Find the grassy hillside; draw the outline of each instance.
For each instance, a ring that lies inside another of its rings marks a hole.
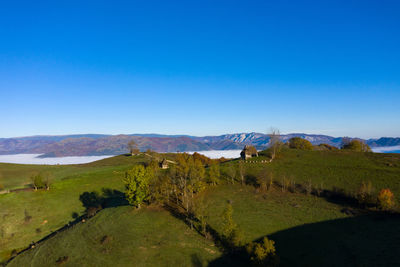
[[[75,176],[79,174],[88,173],[104,170],[110,167],[132,165],[141,162],[146,162],[151,159],[147,156],[143,156],[132,157],[125,155],[119,155],[121,156],[112,157],[86,164],[64,165],[32,165],[18,164],[0,163],[0,184],[4,186],[5,189],[16,189],[30,187],[32,182],[30,178],[32,175],[40,173],[49,177],[52,182],[56,182],[60,180],[68,178],[70,176]]]
[[[259,163],[263,160],[267,160],[269,157],[262,156],[250,160],[257,163],[245,163],[245,170],[247,182],[254,183],[257,177],[265,171],[273,174],[274,181],[278,183],[283,183],[284,179],[300,184],[310,183],[314,187],[321,187],[324,189],[332,190],[334,187],[342,189],[351,194],[360,186],[362,182],[371,182],[376,192],[381,189],[389,187],[395,194],[398,200],[400,200],[400,154],[361,153],[359,152],[334,151],[306,151],[294,149],[284,149],[280,155],[271,163]],[[232,168],[237,162],[233,161],[222,164],[222,171],[225,173],[227,168]]]
[[[206,192],[197,201],[203,201],[207,209],[207,217],[210,225],[218,231],[222,231],[222,214],[227,202],[231,202],[234,209],[234,219],[244,233],[246,243],[267,236],[276,242],[276,246],[281,262],[281,266],[398,266],[400,262],[400,249],[398,241],[400,237],[400,217],[382,217],[378,215],[367,215],[361,211],[355,215],[345,215],[346,206],[331,203],[324,199],[314,196],[287,192],[283,193],[276,189],[264,194],[256,193],[252,187],[239,185],[217,187]],[[227,255],[212,262],[209,266],[222,266],[231,265],[244,266],[246,263]]]
[[[76,212],[79,216],[84,212],[84,208],[78,197],[84,192],[98,191],[99,193],[104,188],[119,190],[123,190],[123,185],[122,180],[125,171],[135,164],[149,161],[148,157],[144,156],[129,157],[125,156],[116,156],[118,157],[103,160],[93,163],[81,165],[69,166],[65,166],[63,175],[57,178],[57,168],[52,169],[55,178],[49,191],[44,190],[32,191],[22,191],[8,194],[0,195],[0,262],[4,260],[10,256],[12,250],[16,249],[19,250],[27,246],[30,242],[39,240],[53,231],[63,226],[74,218],[71,216]],[[27,165],[14,165],[21,168],[15,168],[23,173]],[[50,166],[37,166],[36,169],[52,167]],[[3,165],[7,171],[10,165]]]
[[[385,263],[397,263],[399,253],[387,255],[389,251],[397,251],[396,243],[398,239],[398,218],[377,219],[361,212],[347,213],[348,204],[306,194],[283,192],[278,187],[262,194],[253,186],[258,176],[266,171],[272,174],[277,185],[285,178],[300,184],[311,182],[313,186],[321,185],[326,189],[341,188],[351,193],[364,181],[371,181],[376,190],[389,187],[398,199],[400,195],[400,155],[322,151],[304,151],[287,149],[272,163],[260,162],[268,160],[264,155],[245,164],[245,179],[250,185],[239,186],[238,160],[221,163],[222,180],[218,186],[212,186],[195,197],[195,202],[206,207],[206,219],[210,226],[218,232],[222,229],[221,215],[229,199],[234,207],[234,219],[244,232],[246,242],[257,240],[266,235],[271,236],[275,241],[284,266],[303,265],[317,266],[329,265],[327,261],[340,265],[347,262],[352,262],[362,266],[374,261],[373,257],[385,254]],[[83,254],[94,255],[93,266],[102,261],[124,265],[134,257],[138,264],[160,265],[158,258],[170,257],[167,262],[173,264],[176,259],[183,258],[186,265],[209,261],[211,265],[224,265],[233,263],[216,248],[210,254],[205,248],[212,244],[169,213],[163,210],[145,209],[136,212],[130,207],[106,208],[85,224],[79,224],[41,243],[39,247],[19,255],[11,264],[34,262],[33,266],[53,265],[61,257],[68,256],[67,265],[80,265],[89,259],[82,258]],[[30,242],[40,240],[85,212],[79,197],[82,193],[110,189],[122,193],[124,172],[136,164],[148,162],[152,158],[143,154],[133,157],[123,155],[87,164],[66,166],[40,166],[9,164],[0,164],[1,180],[10,187],[18,188],[29,182],[30,172],[48,171],[53,177],[51,190],[23,191],[0,195],[0,262],[9,258],[13,250],[19,251],[27,247]],[[103,253],[104,247],[98,241],[106,235],[110,235],[110,241],[111,253]],[[230,168],[235,169],[236,185],[229,185],[230,178],[226,176]],[[186,244],[189,235],[188,250],[177,248],[174,244],[181,241]],[[141,251],[140,246],[156,246],[153,250]],[[158,155],[174,160],[176,154]],[[372,239],[374,248],[367,246],[368,239]],[[150,231],[160,231],[160,235],[152,236]],[[314,249],[319,252],[320,258],[310,252]],[[78,244],[76,249],[70,246],[64,244]],[[140,250],[144,259],[137,256]],[[125,245],[118,248],[118,242]],[[164,251],[172,251],[165,255]],[[320,263],[313,265],[308,262]],[[109,206],[121,205],[115,203]]]
[[[257,240],[267,235],[275,241],[282,266],[375,266],[379,263],[383,266],[393,266],[400,263],[398,241],[400,237],[399,226],[400,218],[390,218],[368,215],[346,215],[343,211],[343,206],[331,203],[322,198],[294,193],[283,193],[278,190],[273,190],[265,194],[256,193],[251,186],[228,185],[211,188],[197,197],[196,202],[202,202],[207,207],[206,217],[211,227],[220,232],[222,231],[222,214],[228,200],[232,203],[234,210],[234,219],[244,233],[246,242]],[[188,266],[242,266],[249,263],[221,253],[210,240],[205,239],[183,222],[161,208],[153,207],[136,210],[128,206],[105,209],[85,223],[80,223],[67,230],[61,232],[12,260],[9,266],[51,266],[59,259],[68,256],[65,266],[88,265],[86,266],[111,265],[122,266],[132,264],[136,266],[169,266],[173,265]]]
[[[140,210],[135,210],[129,206],[105,209],[85,223],[81,223],[53,237],[14,259],[8,266],[55,266],[58,259],[66,256],[68,259],[63,266],[200,266],[218,258],[221,254],[211,241],[205,239],[189,228],[181,221],[175,218],[166,211],[149,208],[144,208]]]

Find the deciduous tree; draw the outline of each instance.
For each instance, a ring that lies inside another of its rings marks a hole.
[[[222,230],[223,237],[228,246],[232,249],[236,247],[238,247],[242,245],[243,236],[242,232],[234,221],[233,218],[233,208],[232,206],[229,202],[224,211],[222,216],[223,220],[223,232]]]
[[[289,147],[294,149],[309,150],[313,150],[313,145],[308,140],[298,137],[294,137],[290,139],[289,140]]]
[[[130,204],[140,209],[141,204],[149,199],[150,192],[149,189],[149,184],[151,177],[151,172],[141,165],[136,165],[130,170],[126,172],[124,180],[125,186],[125,194],[127,199]]]

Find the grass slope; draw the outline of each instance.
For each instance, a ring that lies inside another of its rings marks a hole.
[[[245,233],[246,241],[255,240],[269,234],[275,239],[283,261],[288,266],[293,263],[293,257],[300,257],[299,262],[306,263],[309,259],[310,250],[317,244],[324,246],[324,231],[328,231],[325,237],[334,239],[332,244],[326,244],[328,251],[338,258],[338,264],[353,256],[356,263],[365,262],[359,259],[363,253],[371,254],[368,249],[361,249],[352,256],[348,251],[350,246],[362,246],[355,241],[361,236],[360,240],[371,238],[378,240],[377,246],[397,251],[393,244],[393,237],[399,237],[386,228],[397,229],[391,220],[383,220],[388,223],[376,223],[373,218],[360,218],[360,222],[366,225],[365,232],[373,231],[374,227],[384,227],[384,231],[376,231],[382,238],[359,231],[362,227],[357,227],[358,220],[341,213],[342,206],[320,198],[299,194],[282,193],[277,190],[264,195],[257,194],[252,186],[232,186],[227,185],[211,188],[202,194],[207,209],[208,221],[215,230],[221,231],[221,215],[227,200],[232,200],[234,208],[234,218]],[[82,214],[84,209],[78,197],[85,191],[100,191],[103,187],[123,191],[122,179],[125,171],[135,164],[149,161],[150,157],[145,155],[130,157],[123,155],[88,164],[68,166],[40,166],[5,164],[0,164],[0,171],[4,182],[20,177],[12,182],[17,187],[23,186],[33,168],[49,168],[55,177],[50,191],[26,191],[0,195],[0,262],[9,258],[13,249],[21,250],[33,241],[37,241],[63,226],[72,220],[72,213]],[[358,187],[362,181],[370,181],[377,189],[389,187],[399,199],[400,194],[400,155],[320,151],[285,150],[273,163],[246,163],[247,180],[251,181],[265,168],[273,172],[277,183],[285,176],[289,179],[294,179],[296,183],[304,183],[311,180],[314,186],[323,183],[325,189],[337,187],[352,191]],[[117,209],[106,209],[92,219],[96,221],[98,216],[105,216],[103,223],[107,229],[113,227],[109,224],[116,223],[117,213],[114,217],[110,212],[126,208],[122,207]],[[147,221],[149,229],[160,220],[171,222],[176,219],[165,213],[159,212],[160,218]],[[48,263],[54,264],[54,257],[70,256],[70,264],[75,258],[73,254],[59,255],[54,256],[54,252],[43,248],[44,257],[53,257]],[[220,165],[223,174],[238,161],[234,160]],[[224,263],[225,257],[213,260],[215,264]],[[307,240],[307,231],[312,231],[315,227],[315,233],[308,233],[314,242]],[[56,239],[74,230],[69,230],[53,237]],[[386,258],[397,262],[396,253]],[[121,231],[126,231],[124,224],[117,224]],[[128,226],[132,223],[126,218],[121,220]],[[341,239],[354,240],[344,245]],[[31,218],[26,221],[25,210]],[[53,238],[40,245],[44,247]],[[350,226],[343,231],[339,228],[344,226]],[[175,155],[162,155],[172,159]],[[82,252],[91,255],[90,249]],[[267,159],[259,156],[256,161]],[[300,250],[291,244],[299,244]],[[315,262],[323,262],[323,256]],[[293,239],[286,233],[293,233]],[[30,251],[18,257],[25,257]],[[386,255],[381,249],[375,250]],[[385,237],[389,242],[383,243]],[[371,256],[365,255],[373,262]],[[198,201],[202,198],[200,194]]]
[[[263,239],[262,237],[267,236],[276,242],[276,246],[281,262],[281,266],[396,266],[400,266],[400,217],[389,217],[374,215],[367,215],[349,216],[342,212],[344,207],[311,195],[283,193],[278,190],[271,191],[265,194],[255,193],[253,187],[243,186],[221,186],[208,191],[197,200],[202,199],[207,207],[207,217],[211,226],[219,232],[222,230],[222,214],[228,200],[232,203],[234,210],[233,218],[244,233],[246,242]],[[232,256],[228,255],[219,258],[209,264],[212,266],[243,266],[247,263],[238,260],[232,260]]]
[[[84,212],[84,208],[78,197],[85,191],[96,191],[100,192],[104,188],[110,188],[118,190],[123,190],[123,182],[124,172],[136,163],[149,161],[145,156],[128,157],[124,156],[118,156],[114,158],[101,160],[95,163],[73,166],[65,175],[55,179],[49,191],[44,190],[32,191],[23,191],[15,193],[0,195],[0,262],[6,260],[14,249],[19,250],[25,248],[30,242],[39,240],[53,231],[60,228],[73,219],[72,214],[76,212],[80,215]],[[31,219],[27,220],[25,210]],[[22,170],[24,170],[25,165],[20,165]]]
[[[273,173],[275,182],[282,183],[284,177],[299,184],[304,184],[311,182],[313,187],[322,187],[331,191],[335,186],[351,194],[358,189],[362,182],[371,182],[376,192],[383,188],[390,188],[400,202],[400,154],[363,153],[357,152],[335,151],[305,151],[294,149],[284,149],[280,155],[271,163],[246,163],[246,173],[248,181],[254,182],[256,177],[265,169]],[[237,161],[233,161],[222,164],[221,169],[225,173],[227,168],[231,168]],[[267,157],[252,158],[251,161],[259,162]]]
[[[59,258],[67,256],[68,259],[63,266],[195,266],[204,265],[222,255],[211,241],[206,240],[189,228],[181,221],[175,218],[166,211],[147,208],[136,210],[128,206],[109,208],[102,211],[93,218],[84,223],[80,223],[69,229],[58,234],[34,248],[18,256],[10,262],[9,266],[54,266]]]

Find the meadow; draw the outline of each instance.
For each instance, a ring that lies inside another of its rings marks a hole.
[[[82,165],[53,166],[1,164],[2,183],[11,189],[26,188],[30,182],[30,175],[34,172],[47,172],[52,178],[51,190],[21,191],[0,195],[0,261],[4,262],[33,243],[46,238],[32,249],[27,250],[10,261],[9,266],[22,266],[30,262],[32,266],[50,266],[62,261],[68,266],[85,265],[89,266],[108,265],[122,266],[134,261],[137,266],[148,266],[173,265],[178,261],[183,266],[204,266],[243,265],[247,263],[226,254],[225,250],[211,239],[207,239],[188,225],[187,221],[160,205],[153,204],[137,210],[120,199],[124,188],[123,179],[125,172],[137,164],[148,164],[152,158],[142,154],[137,156],[122,155]],[[243,232],[246,243],[268,236],[276,241],[277,250],[282,266],[374,266],[378,263],[399,264],[398,250],[399,220],[397,216],[385,217],[374,211],[361,209],[353,204],[299,191],[281,190],[282,179],[289,179],[300,185],[307,183],[329,190],[340,188],[351,194],[360,186],[361,181],[371,181],[376,192],[383,188],[390,188],[398,199],[400,192],[400,155],[330,151],[305,151],[294,149],[285,149],[272,163],[264,163],[268,158],[267,151],[245,163],[245,185],[240,184],[239,174],[235,171],[235,184],[230,184],[229,169],[238,170],[238,160],[231,160],[219,164],[221,174],[219,185],[209,186],[194,197],[195,204],[205,206],[205,217],[209,226],[217,232],[222,232],[222,214],[228,202],[232,204],[234,211],[233,218]],[[83,192],[118,192],[114,200],[96,215],[81,222],[86,210],[79,198]],[[260,191],[257,185],[257,177],[266,173],[273,174],[274,186],[266,192]],[[156,155],[175,160],[175,154]],[[64,228],[69,223],[74,226]],[[376,258],[384,254],[384,259]]]

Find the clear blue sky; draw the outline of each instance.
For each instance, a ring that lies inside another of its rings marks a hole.
[[[152,133],[206,135],[251,131],[266,132],[271,126],[279,128],[283,132],[299,132],[366,137],[400,136],[400,1],[180,1],[147,1],[2,1],[0,8],[0,137],[22,136],[42,134],[103,133],[111,134],[128,133]]]

